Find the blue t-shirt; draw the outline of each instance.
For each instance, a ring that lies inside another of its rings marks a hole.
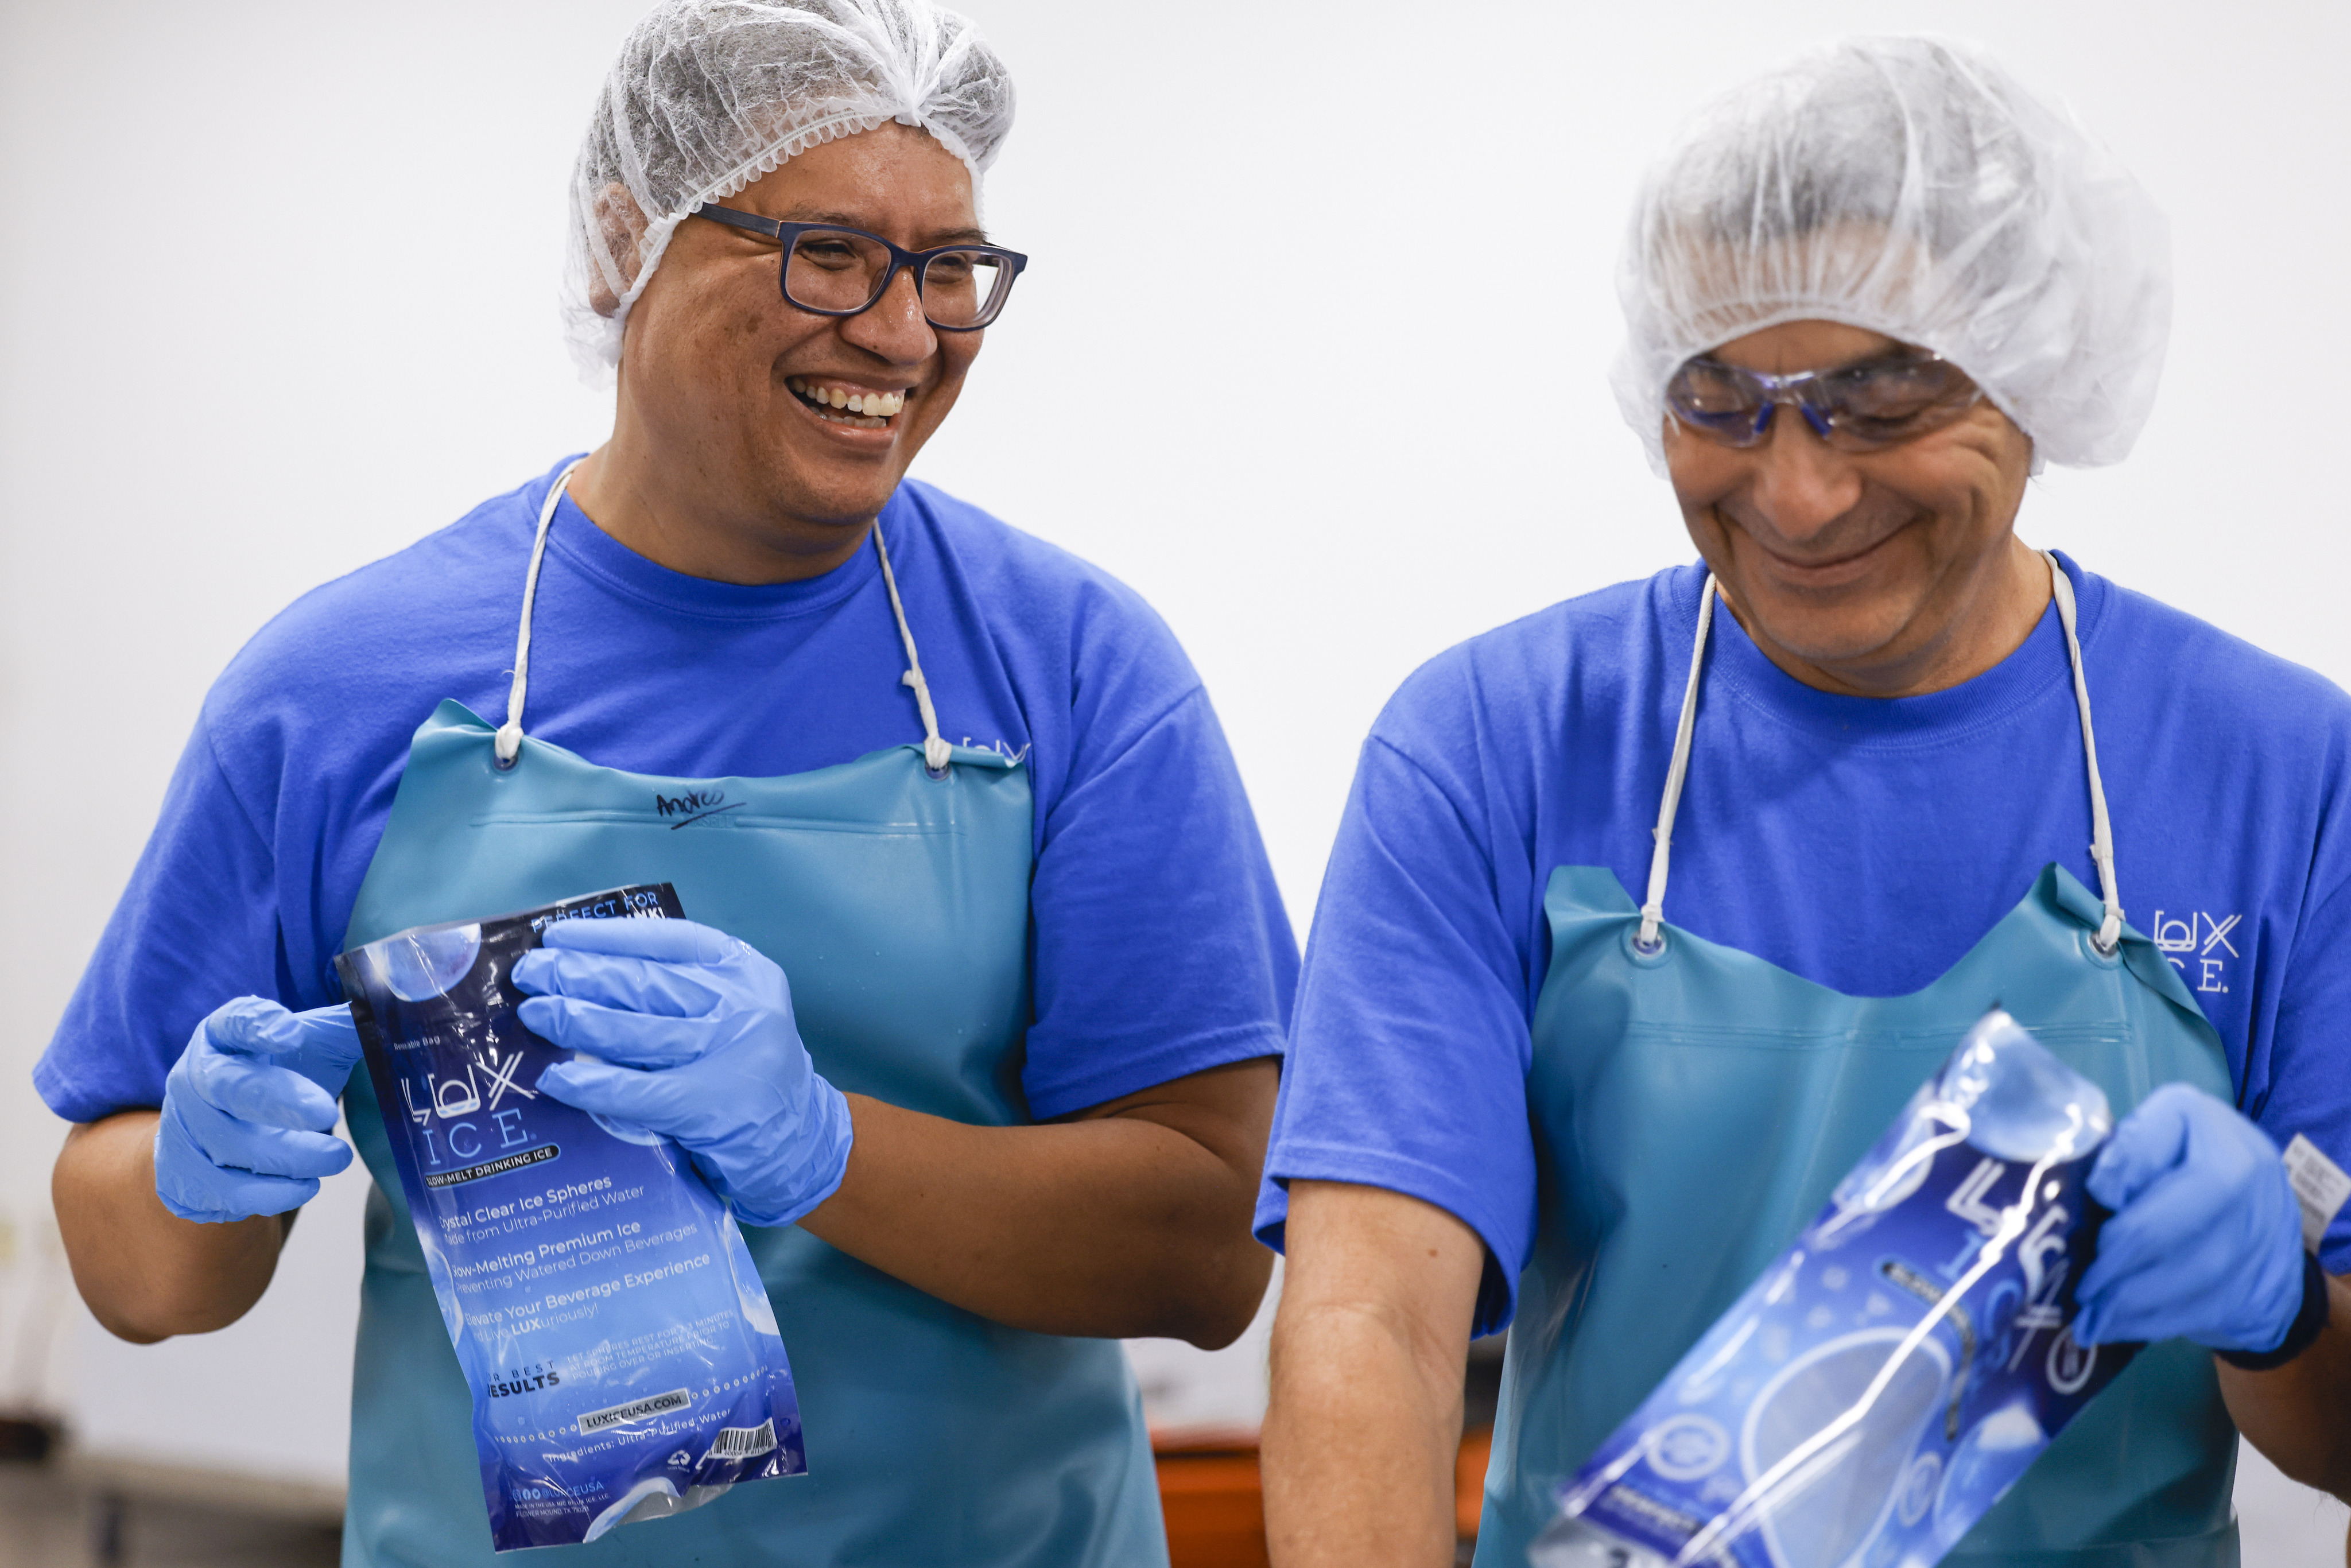
[[[1167,628],[1134,593],[1099,570],[929,486],[905,483],[880,517],[945,737],[1027,760],[1035,800],[1030,948],[1034,1001],[1021,1081],[1032,1116],[1047,1119],[1210,1067],[1280,1052],[1297,968],[1296,947],[1235,766],[1202,685]],[[402,771],[411,735],[444,697],[504,720],[527,556],[551,473],[487,504],[418,544],[308,594],[256,635],[211,689],[144,852],[35,1076],[50,1108],[77,1122],[160,1102],[165,1075],[201,1018],[225,1000],[251,992],[301,1009],[339,999],[331,967]],[[922,739],[921,721],[873,548],[816,580],[763,587],[687,578],[638,556],[602,532],[565,497],[553,522],[536,601],[526,727],[532,736],[616,769],[685,777],[784,776]]]
[[[1693,565],[1569,601],[1459,645],[1416,672],[1386,707],[1366,742],[1313,922],[1258,1218],[1259,1236],[1280,1247],[1289,1179],[1332,1180],[1393,1188],[1449,1210],[1489,1249],[1478,1332],[1503,1327],[1537,1231],[1537,1173],[1525,1092],[1532,1013],[1551,957],[1541,900],[1555,867],[1604,866],[1640,902],[1704,577]],[[2095,890],[2085,753],[2063,633],[2053,605],[2022,646],[1979,678],[1931,695],[1881,701],[1804,686],[1770,662],[1729,613],[1714,616],[1686,789],[1676,825],[1666,915],[1680,927],[1850,995],[1904,995],[1935,981],[2013,908],[2053,860]],[[2126,913],[2168,956],[2224,1041],[2241,1106],[2283,1145],[2298,1132],[2351,1168],[2351,698],[2323,678],[2064,562],[2078,595],[2080,632]],[[2322,1260],[2333,1272],[2351,1271],[2351,1209],[2328,1231]]]

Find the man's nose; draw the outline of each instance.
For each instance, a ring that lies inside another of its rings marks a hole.
[[[1749,505],[1778,533],[1791,543],[1802,543],[1853,509],[1862,498],[1862,481],[1853,464],[1813,432],[1798,409],[1777,408],[1764,439],[1753,451],[1753,476],[1748,487]]]
[[[901,270],[887,285],[881,298],[862,313],[844,320],[841,330],[850,342],[894,364],[912,365],[925,361],[937,348],[937,337],[925,318],[912,269]]]

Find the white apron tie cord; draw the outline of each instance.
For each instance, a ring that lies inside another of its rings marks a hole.
[[[528,569],[506,721],[495,734],[494,758],[500,768],[513,767],[525,734],[521,723],[526,699],[535,593],[551,522],[569,478],[584,457],[566,466],[549,487],[539,515]]]
[[[2053,554],[2041,552],[2051,571],[2053,594],[2067,646],[2083,736],[2093,819],[2092,856],[2099,871],[2105,919],[2093,941],[2101,956],[2112,956],[2118,945],[2124,915],[2119,894],[2109,814],[2096,753],[2090,700],[2077,633],[2075,600],[2072,584]]]
[[[539,514],[526,579],[507,719],[494,736],[494,758],[500,768],[513,768],[525,736],[522,718],[526,701],[535,595],[551,522],[569,479],[581,459],[563,468],[549,489]],[[909,627],[878,520],[872,531],[884,584],[909,665],[901,682],[914,690],[925,733],[924,754],[926,766],[935,776],[945,775],[953,749],[939,733],[933,701],[921,670],[914,640]]]
[[[2052,553],[2039,552],[2051,569],[2053,596],[2065,639],[2081,726],[2093,817],[2092,855],[2099,873],[2105,917],[2092,942],[2100,955],[2111,956],[2118,946],[2124,914],[2119,895],[2109,813],[2099,768],[2083,656],[2078,640],[2075,601],[2072,584]],[[1667,881],[1671,831],[1687,775],[1703,659],[1717,593],[1717,580],[1709,573],[1699,612],[1691,663],[1656,827],[1646,895],[1635,946],[1645,955],[1654,955],[1663,947],[1662,904]]]
[[[1653,955],[1662,948],[1662,903],[1667,883],[1671,831],[1687,771],[1701,672],[1717,593],[1717,579],[1709,572],[1699,607],[1689,672],[1678,717],[1676,738],[1656,828],[1653,831],[1653,857],[1635,946],[1644,955]]]
[[[944,775],[951,757],[951,747],[939,734],[933,701],[920,665],[915,643],[905,616],[883,536],[877,520],[872,530],[883,580],[907,657],[908,667],[902,676],[902,684],[913,689],[925,733],[924,754],[927,768],[934,776]]]

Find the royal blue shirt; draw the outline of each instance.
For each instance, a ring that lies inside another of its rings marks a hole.
[[[1167,628],[1134,593],[1099,570],[931,487],[908,481],[879,518],[945,737],[1026,759],[1034,794],[1030,1023],[1021,1079],[1031,1115],[1048,1119],[1212,1066],[1280,1052],[1297,968],[1296,948],[1238,774],[1203,686]],[[504,720],[526,562],[549,473],[401,552],[313,591],[276,618],[237,655],[207,696],[149,843],[34,1077],[50,1108],[77,1122],[160,1102],[165,1075],[201,1018],[229,998],[256,993],[303,1009],[340,998],[331,970],[417,727],[444,697]],[[555,517],[535,603],[528,732],[615,769],[684,777],[777,776],[821,768],[924,737],[902,646],[872,545],[821,578],[775,586],[741,586],[683,576],[633,554],[566,500]]]
[[[1695,565],[1568,601],[1453,648],[1416,673],[1390,702],[1366,741],[1313,923],[1258,1218],[1259,1236],[1280,1246],[1290,1179],[1377,1185],[1441,1206],[1475,1229],[1489,1252],[1478,1332],[1501,1328],[1537,1230],[1537,1174],[1526,1096],[1532,1011],[1551,958],[1541,899],[1555,867],[1604,866],[1641,901],[1704,575]],[[1976,679],[1931,695],[1881,701],[1813,690],[1773,666],[1728,613],[1714,616],[1688,778],[1676,825],[1666,915],[1680,927],[1850,995],[1905,995],[1936,980],[2015,905],[2051,861],[2097,889],[2082,731],[2054,605],[2014,653]],[[2068,562],[2126,915],[2175,965],[2225,1043],[2240,1105],[2283,1145],[2298,1132],[2351,1168],[2351,698],[2322,678]],[[2322,1259],[2333,1272],[2351,1271],[2351,1210],[2329,1229]]]

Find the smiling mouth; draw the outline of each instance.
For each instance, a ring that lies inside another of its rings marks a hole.
[[[1903,534],[1909,524],[1907,520],[1857,549],[1843,549],[1827,559],[1809,559],[1792,556],[1771,547],[1755,529],[1738,528],[1776,570],[1800,580],[1834,573],[1839,570],[1855,568]]]
[[[1869,555],[1887,541],[1884,538],[1859,549],[1847,552],[1830,559],[1818,560],[1804,560],[1783,555],[1764,546],[1764,552],[1781,568],[1802,573],[1820,572],[1852,564]]]
[[[794,376],[786,379],[786,387],[821,420],[855,428],[877,430],[893,428],[893,421],[904,408],[908,395],[903,392],[885,392],[824,382],[815,378]]]

